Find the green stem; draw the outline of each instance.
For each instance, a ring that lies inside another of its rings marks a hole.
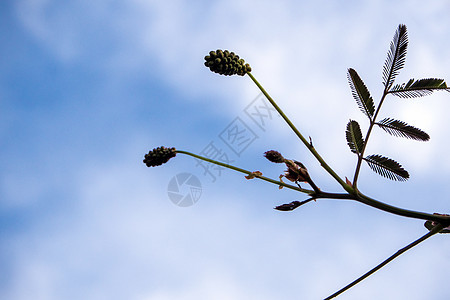
[[[297,129],[290,120],[272,98],[265,90],[252,74],[248,71],[248,75],[258,87],[268,100],[281,116],[298,137],[313,155],[319,162],[324,169],[349,193],[354,193],[354,189],[349,185],[342,180],[334,171],[324,160],[315,149],[303,136]]]
[[[394,214],[406,217],[411,218],[434,221],[448,225],[450,224],[450,217],[426,213],[410,210],[400,208],[378,201],[360,193],[354,198],[357,201],[375,208]]]
[[[230,169],[249,175],[255,175],[255,178],[258,178],[265,181],[281,186],[298,191],[303,193],[310,194],[314,194],[314,191],[309,190],[298,187],[293,185],[287,184],[279,180],[276,180],[263,176],[256,175],[252,172],[232,165],[227,164],[217,161],[204,157],[185,151],[181,150],[176,150],[176,154],[177,153],[188,155],[198,159],[218,165]]]
[[[446,226],[450,226],[450,216],[445,216],[425,213],[399,208],[373,199],[361,193],[355,194],[347,193],[333,193],[323,192],[318,189],[313,191],[285,183],[279,180],[275,180],[264,176],[259,176],[250,171],[204,157],[182,150],[176,150],[177,153],[184,154],[218,165],[249,175],[255,175],[255,177],[268,182],[294,190],[311,195],[318,199],[322,198],[348,200],[354,200],[364,204],[384,211],[390,213],[410,218],[433,221],[444,224]]]
[[[366,205],[376,208],[389,213],[405,217],[423,220],[429,221],[428,220],[437,222],[443,224],[447,226],[450,225],[450,217],[441,215],[432,214],[409,210],[393,206],[379,201],[371,198],[359,192],[357,195],[352,194],[332,193],[319,191],[313,196],[317,199],[329,199],[354,200]]]
[[[399,250],[391,256],[375,267],[363,275],[346,286],[335,293],[324,299],[324,300],[328,300],[336,297],[357,284],[377,271],[402,254],[417,245],[424,241],[430,237],[440,232],[444,227],[442,224],[438,224],[429,232],[420,238]]]

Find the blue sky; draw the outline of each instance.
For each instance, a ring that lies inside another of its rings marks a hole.
[[[106,1],[85,1],[19,0],[0,3],[0,299],[321,299],[336,291],[408,243],[426,233],[423,222],[390,215],[350,201],[320,200],[288,213],[272,210],[275,205],[306,199],[304,195],[255,180],[249,181],[234,171],[222,171],[213,181],[192,158],[180,155],[162,167],[147,169],[142,161],[145,152],[162,145],[199,153],[212,142],[238,166],[275,178],[284,170],[262,158],[265,151],[275,149],[304,163],[317,184],[324,190],[340,192],[338,187],[277,116],[269,119],[261,129],[244,113],[260,93],[248,77],[225,77],[210,73],[203,65],[203,58],[211,49],[232,49],[252,65],[252,74],[260,81],[305,136],[311,136],[318,151],[341,177],[351,177],[356,163],[345,142],[345,126],[350,118],[358,120],[363,128],[368,128],[352,97],[345,75],[349,66],[356,69],[377,101],[382,91],[381,72],[389,44],[399,23],[408,26],[409,44],[406,66],[397,78],[400,83],[412,78],[440,77],[450,81],[449,27],[449,1],[434,1],[429,6],[420,1],[321,1]],[[411,179],[403,183],[387,181],[363,167],[358,187],[365,193],[393,205],[428,212],[448,212],[450,163],[447,158],[450,95],[446,92],[412,100],[389,98],[381,114],[394,117],[426,130],[432,138],[426,143],[397,139],[375,131],[367,150],[397,159],[411,174]],[[415,248],[338,299],[449,299],[450,292],[445,275],[450,266],[448,236],[440,235]],[[178,207],[169,200],[167,189],[171,178],[186,171],[200,179],[203,194],[195,205],[185,208]],[[257,138],[237,156],[219,136],[237,117],[253,130]]]

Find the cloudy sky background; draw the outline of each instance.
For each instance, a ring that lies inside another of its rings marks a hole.
[[[225,77],[210,73],[203,65],[203,57],[211,50],[220,48],[233,50],[251,64],[254,74],[305,136],[311,136],[316,148],[340,176],[352,178],[356,161],[345,142],[345,126],[350,118],[358,120],[364,130],[368,126],[352,97],[346,80],[347,67],[356,68],[376,100],[380,98],[382,68],[389,44],[399,23],[407,24],[410,42],[406,65],[398,77],[399,84],[411,78],[441,77],[450,81],[450,35],[449,2],[444,0],[424,5],[423,1],[168,1],[84,1],[21,0],[0,2],[0,299],[322,299],[359,276],[402,247],[426,233],[422,221],[401,218],[349,201],[321,200],[288,213],[272,210],[275,205],[306,199],[304,195],[255,180],[247,182],[241,174],[225,170],[213,181],[191,157],[180,155],[162,167],[147,169],[141,160],[148,150],[163,145],[199,153],[212,141],[239,166],[276,179],[284,169],[265,160],[261,154],[273,148],[304,163],[315,181],[323,190],[341,192],[339,186],[322,169],[279,118],[268,119],[264,131],[249,120],[244,110],[260,93],[248,77]],[[387,98],[382,117],[394,117],[426,130],[432,138],[426,143],[394,138],[376,130],[367,151],[396,158],[413,176],[405,183],[391,182],[363,167],[359,183],[361,191],[391,205],[427,212],[449,212],[450,162],[447,158],[450,94],[442,93],[414,100]],[[447,276],[450,266],[449,237],[439,234],[342,295],[339,299],[449,299],[450,293]],[[200,178],[203,194],[195,205],[184,209],[173,204],[167,195],[167,185],[174,176],[185,171]],[[237,116],[252,128],[258,137],[239,157],[218,136]]]

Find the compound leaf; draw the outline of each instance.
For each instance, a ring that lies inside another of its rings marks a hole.
[[[348,71],[348,79],[352,92],[352,94],[358,105],[361,111],[365,114],[371,119],[375,111],[375,108],[373,100],[366,86],[357,73],[354,69],[350,68]]]
[[[402,121],[396,120],[390,118],[386,118],[376,123],[381,129],[394,136],[407,138],[416,140],[421,141],[427,141],[431,138],[428,134],[420,129],[410,125]]]
[[[383,69],[383,85],[385,86],[385,90],[388,91],[391,87],[394,82],[395,78],[403,67],[406,59],[406,54],[407,50],[408,40],[407,30],[405,25],[401,24],[398,28],[390,45],[390,49],[388,52],[386,60]]]
[[[389,179],[396,181],[406,181],[409,177],[409,173],[397,162],[389,158],[379,155],[371,155],[364,158],[364,159],[368,164],[371,169],[378,174]]]
[[[362,152],[364,145],[364,141],[359,124],[355,121],[354,120],[350,120],[348,124],[347,123],[346,136],[347,142],[350,149],[353,153],[359,154]]]
[[[445,82],[444,79],[432,78],[428,78],[424,79],[417,80],[411,79],[406,83],[400,84],[393,86],[389,93],[402,98],[413,98],[425,96],[431,94],[435,91],[439,90],[443,90],[450,91]]]

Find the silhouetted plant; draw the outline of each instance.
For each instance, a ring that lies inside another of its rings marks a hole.
[[[374,127],[378,127],[391,135],[421,141],[428,141],[430,137],[426,132],[405,122],[392,118],[388,118],[378,121],[377,117],[386,98],[391,95],[403,98],[415,98],[425,96],[437,91],[450,91],[443,79],[431,78],[417,80],[413,79],[401,84],[394,84],[396,77],[405,64],[408,42],[407,30],[405,25],[399,25],[389,49],[382,73],[382,83],[384,87],[380,101],[376,104],[363,81],[355,70],[350,68],[347,75],[352,94],[359,108],[369,120],[369,125],[364,137],[358,122],[351,119],[346,126],[345,137],[351,152],[357,156],[355,171],[352,181],[347,178],[343,179],[328,165],[316,150],[311,141],[307,141],[252,74],[250,65],[233,52],[218,50],[210,52],[205,58],[205,65],[213,72],[223,75],[248,75],[305,146],[319,162],[322,167],[340,184],[344,191],[343,193],[335,193],[322,191],[311,178],[305,166],[299,161],[284,158],[278,151],[272,150],[265,152],[264,156],[272,163],[284,163],[288,169],[277,179],[265,178],[260,171],[253,172],[191,153],[173,148],[157,147],[145,155],[144,163],[149,167],[160,165],[166,162],[178,153],[187,155],[246,174],[247,179],[257,178],[278,185],[280,189],[284,187],[306,194],[310,197],[303,201],[294,201],[274,208],[281,211],[291,211],[313,200],[325,198],[332,199],[345,199],[354,200],[389,213],[405,217],[425,220],[425,227],[430,231],[420,238],[401,249],[371,270],[340,290],[325,299],[332,299],[372,274],[403,253],[437,233],[450,233],[450,215],[436,213],[432,214],[404,209],[383,203],[364,194],[357,188],[358,179],[363,160],[376,173],[391,180],[406,181],[410,176],[400,163],[388,157],[378,154],[365,155],[366,147]],[[305,189],[300,186],[301,181],[307,183],[313,189]],[[293,185],[282,181],[283,177],[297,185]]]

